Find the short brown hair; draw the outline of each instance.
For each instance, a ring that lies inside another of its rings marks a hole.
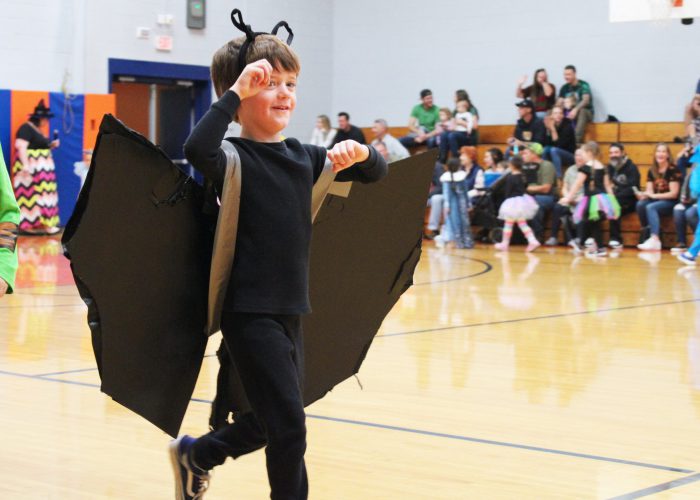
[[[274,35],[263,34],[256,37],[254,42],[249,46],[246,56],[246,65],[258,60],[267,59],[274,68],[299,73],[301,68],[300,61],[295,52],[284,42]],[[230,41],[216,51],[213,57],[211,67],[211,76],[215,92],[219,97],[232,87],[244,69],[238,67],[239,51],[246,39],[245,37],[240,37]]]

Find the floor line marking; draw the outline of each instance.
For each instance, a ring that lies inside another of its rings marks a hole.
[[[429,333],[459,329],[523,322],[567,317],[592,314],[622,311],[665,306],[700,302],[700,298],[648,304],[631,305],[614,308],[610,308],[545,315],[488,322],[472,323],[451,326],[401,332],[383,334],[379,334],[374,337],[378,338],[382,338]]]
[[[700,481],[700,473],[696,473],[689,476],[646,488],[633,492],[610,498],[609,500],[631,500],[651,495],[683,486],[695,482]]]
[[[668,471],[689,474],[693,474],[694,470],[635,461],[569,451],[553,449],[529,445],[451,434],[371,422],[347,419],[313,414],[307,414],[308,418],[373,428],[455,440],[524,450],[585,459]],[[12,376],[37,380],[54,382],[93,388],[100,388],[100,385],[75,381],[30,375],[0,370],[0,375]],[[192,402],[211,404],[212,401],[200,398],[191,398]],[[700,473],[698,478],[691,481],[700,480]]]

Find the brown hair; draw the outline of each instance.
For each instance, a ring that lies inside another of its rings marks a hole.
[[[659,165],[656,159],[656,151],[659,147],[663,147],[666,151],[668,159],[667,161],[669,166],[670,167],[674,166],[672,153],[669,146],[664,142],[660,142],[655,146],[654,153],[654,157],[653,162],[651,167],[651,171],[654,178],[659,178]]]
[[[249,46],[246,56],[246,65],[258,60],[267,59],[275,69],[299,73],[301,68],[300,60],[293,50],[275,35],[262,34],[256,37],[254,42]],[[228,42],[214,53],[211,66],[211,76],[215,92],[219,98],[234,84],[244,69],[238,67],[238,55],[241,47],[245,41],[246,37],[239,37]]]
[[[448,115],[448,118],[452,118],[452,112],[449,108],[443,107],[444,108],[440,108],[439,111],[440,113],[444,113]]]

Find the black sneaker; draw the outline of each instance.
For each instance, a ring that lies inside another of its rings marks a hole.
[[[204,494],[208,488],[209,484],[210,476],[207,471],[196,466],[190,458],[189,452],[193,444],[196,440],[190,436],[184,435],[170,442],[169,451],[176,483],[176,500],[199,500],[204,498]]]

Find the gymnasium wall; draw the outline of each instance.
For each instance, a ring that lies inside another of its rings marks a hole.
[[[572,0],[381,0],[238,0],[234,4],[243,10],[246,19],[255,29],[268,30],[280,19],[286,19],[297,34],[293,45],[302,58],[298,108],[287,135],[309,136],[316,114],[349,111],[355,124],[368,125],[380,115],[397,125],[403,125],[421,87],[433,88],[437,104],[451,104],[454,89],[467,87],[481,113],[483,124],[513,122],[516,78],[542,65],[549,70],[552,81],[560,87],[563,65],[575,63],[581,76],[593,85],[598,121],[613,113],[622,121],[678,121],[700,75],[691,57],[699,39],[700,22],[685,27],[676,21],[664,29],[645,23],[609,24],[607,0],[576,1]],[[236,32],[228,20],[233,3],[222,0],[207,0],[207,29],[201,32],[184,27],[185,0],[22,0],[0,0],[0,74],[3,88],[23,90],[47,89],[58,92],[64,84],[71,93],[107,93],[107,58],[118,58],[208,66],[212,53]],[[172,52],[156,52],[153,41],[136,39],[137,26],[151,27],[152,34],[169,33],[174,39]],[[157,14],[172,13],[176,19],[172,28],[157,27]]]
[[[48,89],[60,91],[65,78],[67,90],[73,93],[108,93],[108,58],[117,58],[209,66],[213,52],[230,39],[241,34],[232,26],[229,15],[234,6],[243,10],[245,21],[258,31],[269,31],[279,20],[286,19],[296,34],[293,46],[301,58],[303,67],[300,82],[297,112],[287,134],[305,137],[310,134],[316,114],[331,107],[332,49],[332,16],[333,2],[328,0],[207,0],[207,25],[204,31],[187,29],[185,23],[185,0],[24,0],[20,1],[0,0],[0,57],[3,62],[0,71],[1,87],[22,90]],[[173,35],[173,51],[160,53],[154,46],[154,37],[157,33]],[[175,17],[172,27],[157,26],[157,14],[171,14]],[[141,26],[151,28],[151,40],[136,38],[136,29]]]
[[[333,112],[348,110],[354,123],[366,125],[381,115],[394,125],[405,125],[412,105],[417,102],[420,88],[432,88],[438,105],[451,105],[455,88],[467,88],[485,124],[512,123],[516,117],[514,92],[519,75],[528,74],[530,80],[535,69],[542,66],[548,70],[552,82],[559,88],[563,82],[563,66],[572,63],[577,66],[580,77],[592,85],[596,109],[596,120],[604,120],[609,113],[624,121],[681,121],[684,105],[691,100],[700,72],[700,67],[693,59],[693,49],[700,40],[700,18],[692,26],[683,26],[676,19],[666,29],[647,23],[609,24],[607,0],[385,0],[335,1],[333,15],[334,43]]]

